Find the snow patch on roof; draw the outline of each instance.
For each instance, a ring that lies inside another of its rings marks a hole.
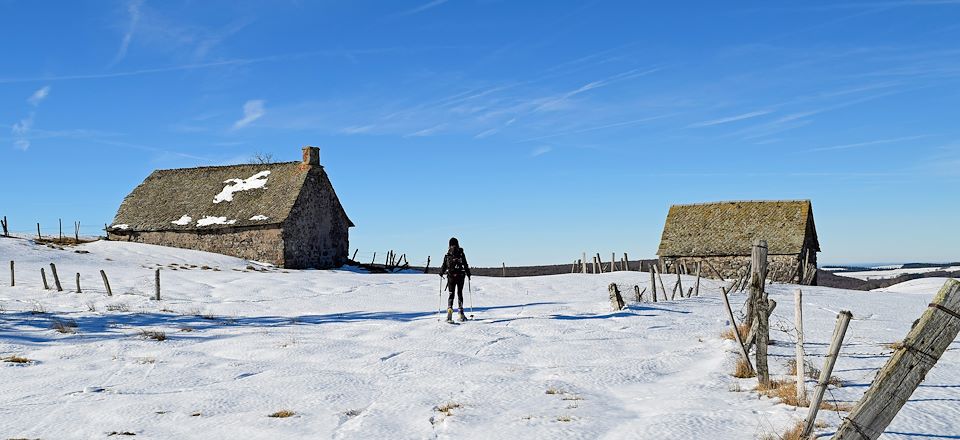
[[[170,223],[181,226],[185,226],[189,224],[192,220],[191,216],[186,215],[184,215],[179,219]]]
[[[224,201],[232,201],[234,193],[248,190],[264,188],[267,182],[267,178],[272,172],[268,170],[262,171],[246,179],[229,179],[223,182],[227,184],[220,193],[214,197],[214,203],[220,203]]]
[[[196,222],[198,226],[202,227],[212,225],[230,225],[235,224],[238,220],[230,220],[228,221],[226,217],[220,217],[206,216]]]
[[[264,221],[269,219],[269,217],[262,215],[255,215],[248,220],[253,221]]]
[[[117,225],[113,225],[112,228],[115,229],[126,230],[130,228],[128,224],[115,224]]]

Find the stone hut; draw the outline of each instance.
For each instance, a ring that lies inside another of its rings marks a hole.
[[[749,262],[754,239],[765,239],[768,244],[768,280],[806,284],[816,284],[817,253],[820,249],[810,200],[790,201],[734,201],[671,206],[666,220],[658,252],[661,266],[692,273],[695,264],[701,261],[701,273],[705,276],[736,279],[744,273]]]
[[[120,240],[214,252],[267,263],[286,268],[335,268],[347,263],[349,255],[349,228],[355,226],[346,214],[320,161],[319,148],[305,147],[302,162],[295,162],[190,168],[155,171],[124,199],[112,224],[107,230],[109,240]]]

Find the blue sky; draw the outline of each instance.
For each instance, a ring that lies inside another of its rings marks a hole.
[[[123,197],[154,169],[244,162],[259,151],[280,160],[297,160],[301,145],[322,146],[322,161],[355,224],[350,243],[366,258],[394,248],[416,262],[443,253],[447,237],[457,235],[476,265],[568,263],[583,251],[653,257],[668,207],[674,203],[748,199],[812,199],[822,246],[821,263],[960,260],[960,196],[960,1],[764,2],[508,1],[489,0],[339,1],[119,1],[35,2],[0,0],[0,174],[0,215],[8,215],[13,230],[29,232],[38,221],[52,233],[59,218],[81,221],[87,234],[111,220]]]

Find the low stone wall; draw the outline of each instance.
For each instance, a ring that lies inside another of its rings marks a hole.
[[[280,267],[284,267],[284,247],[280,228],[237,228],[205,232],[201,231],[180,232],[176,231],[142,232],[131,231],[120,234],[109,232],[109,240],[127,241],[212,252],[273,264]]]
[[[712,257],[693,257],[675,258],[667,257],[662,259],[662,263],[666,265],[668,272],[675,272],[675,264],[685,264],[690,273],[693,275],[697,261],[703,261],[701,268],[701,275],[710,278],[717,278],[717,271],[724,278],[728,280],[735,280],[742,276],[750,262],[750,256],[716,256]],[[794,254],[790,255],[768,255],[768,279],[776,282],[795,283],[799,282],[799,274],[798,269],[801,259],[800,255]],[[812,258],[810,263],[816,266],[816,259]]]

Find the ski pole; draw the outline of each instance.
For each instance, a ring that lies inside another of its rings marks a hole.
[[[474,308],[473,303],[472,286],[470,282],[470,278],[468,276],[468,288],[470,296],[470,313],[471,311],[470,318],[473,319],[474,317]]]
[[[440,320],[440,311],[442,307],[443,287],[443,276],[441,273],[440,284],[440,290],[438,299],[437,318],[438,323]]]

